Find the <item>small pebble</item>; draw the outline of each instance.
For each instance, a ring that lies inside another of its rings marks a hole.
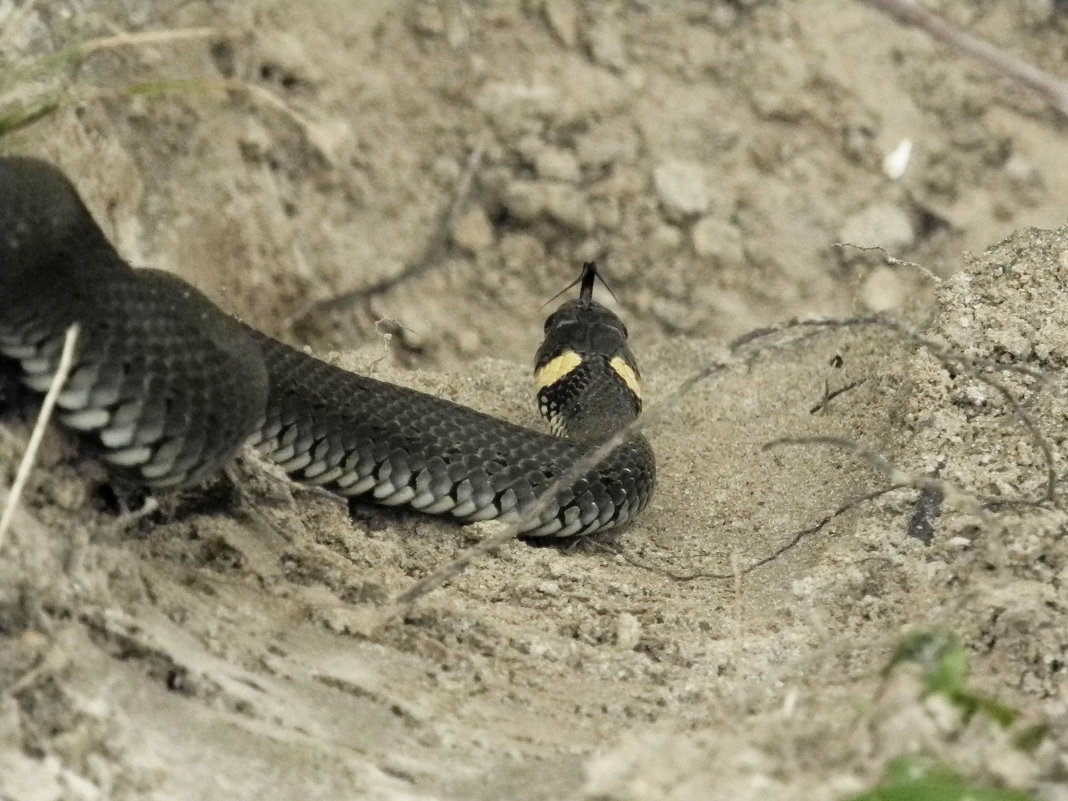
[[[861,298],[867,307],[873,311],[879,312],[899,308],[903,305],[907,295],[907,288],[903,283],[901,277],[893,268],[881,266],[873,269],[866,278],[860,291]]]
[[[461,167],[456,160],[447,156],[440,156],[433,161],[431,167],[431,171],[435,179],[442,185],[452,186],[458,181],[462,173]]]
[[[493,228],[484,210],[480,207],[474,207],[465,213],[457,222],[452,233],[452,240],[459,247],[473,254],[480,252],[492,246],[494,239],[494,233]]]
[[[615,119],[611,119],[596,126],[578,137],[576,149],[579,161],[586,166],[599,167],[621,161],[633,162],[637,159],[640,148],[640,138],[631,124]]]
[[[909,215],[900,207],[890,204],[873,204],[849,218],[842,227],[840,234],[841,241],[860,247],[881,247],[891,252],[897,252],[912,246],[915,240],[915,232]]]
[[[544,206],[545,212],[558,222],[578,232],[588,233],[594,229],[594,217],[583,193],[575,187],[567,184],[557,183],[545,184]]]
[[[603,197],[596,200],[593,204],[592,209],[594,218],[597,226],[610,230],[614,230],[618,228],[622,222],[622,208],[617,198],[613,197]]]
[[[654,183],[660,203],[669,219],[674,219],[702,214],[709,208],[710,198],[703,167],[695,162],[679,161],[675,160],[663,163],[654,170]]]
[[[616,645],[620,648],[626,650],[632,650],[637,647],[640,642],[641,636],[641,623],[635,616],[629,613],[623,612],[618,617],[616,621]]]
[[[695,252],[700,256],[710,258],[722,265],[741,265],[745,259],[741,233],[735,225],[711,215],[700,218],[694,225],[691,231],[691,239]]]
[[[651,239],[655,246],[664,251],[673,251],[678,249],[682,242],[683,238],[683,233],[676,227],[668,224],[664,224],[659,226],[652,232]]]
[[[611,19],[601,19],[592,25],[588,31],[586,39],[591,58],[597,64],[617,72],[622,72],[627,63],[627,54],[620,27]]]
[[[551,580],[542,580],[536,585],[538,592],[545,595],[552,596],[556,596],[560,594],[560,588],[558,582]]]
[[[530,181],[517,180],[512,182],[506,189],[503,195],[502,202],[510,214],[518,220],[525,223],[534,221],[545,209],[545,198],[544,193],[540,185]]]
[[[569,0],[544,0],[543,9],[546,19],[553,34],[565,48],[572,49],[577,41],[577,13],[574,3]]]
[[[544,147],[534,157],[535,170],[540,178],[550,180],[573,183],[578,183],[581,178],[581,171],[578,160],[571,151],[549,147]]]
[[[1008,177],[1015,183],[1022,186],[1040,186],[1042,182],[1039,170],[1032,162],[1017,154],[1012,154],[1004,164],[1003,169]]]
[[[246,122],[244,130],[239,139],[239,145],[244,156],[250,159],[261,159],[266,157],[273,145],[272,137],[266,127],[253,118]]]
[[[479,353],[481,348],[481,337],[478,331],[471,328],[465,328],[460,330],[456,334],[456,346],[459,352],[467,356],[473,356]]]

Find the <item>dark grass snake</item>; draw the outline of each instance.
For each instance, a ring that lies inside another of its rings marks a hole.
[[[247,441],[297,480],[349,497],[472,521],[486,519],[519,520],[541,491],[637,414],[641,404],[639,377],[621,319],[591,298],[596,269],[585,266],[578,299],[566,301],[548,317],[534,368],[540,408],[556,436],[521,427],[438,398],[339,369],[288,346],[233,319],[186,282],[160,270],[131,268],[119,255],[96,224],[70,181],[57,168],[33,158],[0,157],[0,355],[0,369],[14,371],[29,388],[43,393],[54,378],[66,328],[75,321],[82,325],[74,365],[58,401],[60,422],[77,433],[105,463],[114,481],[156,492],[189,487],[217,473]],[[607,458],[557,494],[554,502],[522,532],[529,537],[584,535],[632,520],[647,504],[655,483],[655,460],[647,440],[637,435],[615,448]]]

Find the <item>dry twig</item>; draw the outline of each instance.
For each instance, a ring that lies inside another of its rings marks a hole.
[[[908,485],[894,484],[887,487],[867,493],[844,504],[822,518],[814,524],[796,532],[783,544],[770,553],[739,569],[732,558],[732,572],[708,572],[678,573],[666,568],[647,563],[623,551],[604,550],[617,555],[633,566],[659,574],[678,582],[688,582],[701,579],[714,580],[733,580],[737,582],[740,578],[772,562],[794,548],[811,535],[817,533],[837,518],[863,504],[899,489],[906,489]]]
[[[448,248],[449,239],[460,218],[470,193],[475,176],[479,171],[484,153],[484,147],[480,145],[472,150],[454,192],[453,199],[423,255],[418,261],[408,265],[398,273],[365,286],[344,292],[322,301],[316,302],[295,317],[294,326],[306,323],[309,317],[348,308],[361,301],[389,290],[430,270],[441,262]]]
[[[46,394],[8,496],[6,505],[0,517],[0,549],[2,546],[19,500],[36,458],[44,432],[50,419],[59,395],[72,367],[75,347],[79,333],[79,327],[76,322],[67,329],[56,372]]]
[[[1056,505],[1058,501],[1056,486],[1057,479],[1052,446],[1021,402],[1006,385],[986,374],[992,372],[1015,373],[1032,379],[1044,386],[1052,385],[1052,376],[1041,371],[1022,366],[975,359],[959,354],[916,331],[906,323],[887,316],[877,314],[868,316],[842,319],[823,319],[791,320],[781,324],[748,332],[731,343],[732,353],[757,341],[778,334],[787,334],[798,329],[829,330],[870,327],[880,327],[892,331],[902,339],[926,350],[950,372],[962,373],[975,380],[990,387],[1002,396],[1042,454],[1045,474],[1045,489],[1042,501]],[[802,337],[757,350],[759,352],[780,348],[798,342]]]

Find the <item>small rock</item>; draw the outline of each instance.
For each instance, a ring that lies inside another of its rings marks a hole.
[[[990,341],[1012,355],[1018,361],[1025,361],[1031,356],[1033,349],[1033,344],[1030,338],[1017,330],[997,330],[993,329],[987,332],[987,336]]]
[[[555,581],[546,579],[537,583],[536,588],[538,592],[545,595],[552,596],[556,596],[560,594],[560,589],[559,584]]]
[[[559,91],[554,87],[533,82],[513,83],[490,81],[475,96],[474,103],[477,108],[491,118],[495,125],[500,126],[507,132],[523,132],[527,130],[530,118],[544,116],[550,117],[558,111],[560,106]]]
[[[629,613],[623,612],[618,617],[616,621],[616,645],[622,649],[627,650],[632,650],[637,647],[640,642],[641,636],[641,625],[639,620],[633,615]]]
[[[638,168],[624,165],[617,165],[611,174],[589,185],[587,191],[591,197],[611,197],[617,199],[625,197],[636,197],[645,194],[648,182],[645,173]]]
[[[546,201],[544,192],[540,184],[529,181],[518,180],[512,182],[503,193],[502,202],[509,213],[521,222],[528,223],[533,221],[544,211]]]
[[[573,185],[557,182],[516,180],[512,182],[503,194],[502,203],[511,215],[521,222],[528,223],[533,222],[544,214],[561,224],[582,233],[588,233],[593,230],[595,223],[593,213],[583,192]]]
[[[325,76],[317,55],[309,50],[305,43],[295,34],[282,30],[277,30],[273,32],[265,31],[258,33],[259,52],[266,54],[268,59],[261,67],[264,72],[272,74],[277,80],[292,80],[312,84],[322,83]]]
[[[451,186],[455,184],[459,179],[462,173],[462,169],[455,159],[447,156],[440,156],[433,161],[431,168],[431,172],[436,180],[440,185]]]
[[[681,231],[675,226],[666,224],[658,226],[652,233],[651,240],[658,249],[665,251],[673,251],[678,249],[682,242],[683,236]]]
[[[399,331],[399,337],[404,347],[414,351],[423,351],[430,347],[436,340],[432,327],[414,323],[414,325],[401,325]]]
[[[713,5],[709,13],[709,21],[714,29],[721,32],[726,32],[737,26],[740,15],[739,9],[732,4],[724,3],[718,3]]]
[[[584,233],[588,233],[594,229],[594,218],[584,194],[574,186],[560,183],[553,183],[545,185],[545,212],[558,222],[574,230]]]
[[[688,303],[661,297],[654,299],[650,305],[649,312],[670,332],[674,334],[685,334],[692,333],[701,323],[701,312],[693,307]]]
[[[618,199],[614,197],[604,197],[595,199],[592,205],[592,210],[596,225],[599,227],[610,230],[614,230],[618,228],[622,222],[622,210]]]
[[[87,494],[84,480],[69,481],[58,478],[47,486],[49,496],[55,505],[66,510],[72,510],[81,508],[87,503]]]
[[[457,222],[452,232],[452,240],[459,247],[473,254],[477,253],[490,247],[494,241],[494,233],[493,228],[484,210],[480,207],[474,207],[464,214]]]
[[[305,129],[309,141],[329,163],[336,164],[345,163],[351,159],[357,148],[357,138],[351,126],[346,120],[339,118],[329,118],[318,120],[308,120]]]
[[[873,269],[864,282],[860,291],[861,298],[867,307],[873,311],[878,312],[899,308],[903,305],[907,295],[907,289],[903,284],[900,275],[890,267],[882,266]]]
[[[543,141],[537,134],[530,133],[519,138],[514,147],[515,151],[522,159],[526,164],[533,165],[536,160],[539,153],[548,146]]]
[[[857,213],[847,220],[841,230],[840,237],[842,241],[860,247],[880,247],[890,251],[899,251],[909,247],[915,242],[915,234],[910,217],[903,209],[891,204],[874,204]]]
[[[711,258],[721,265],[740,265],[744,260],[744,252],[741,233],[735,225],[713,216],[704,216],[695,223],[691,231],[691,240],[695,251],[699,256]]]
[[[260,160],[266,157],[272,148],[273,142],[270,134],[266,127],[251,117],[245,124],[245,128],[238,141],[242,154],[247,160]]]
[[[478,354],[482,346],[481,336],[478,331],[471,328],[463,328],[456,333],[456,346],[459,352],[466,356],[473,356]]]
[[[543,6],[545,17],[553,34],[563,46],[569,49],[573,48],[577,41],[577,13],[573,2],[569,0],[545,0]]]
[[[546,257],[544,245],[538,238],[526,232],[515,231],[504,235],[499,244],[497,251],[500,256],[502,268],[510,272],[516,272],[526,269],[526,265],[541,263]],[[499,278],[500,272],[495,270],[489,270],[483,278],[483,282],[491,287]]]
[[[600,238],[593,236],[588,236],[581,241],[574,249],[571,258],[572,263],[598,262],[599,263],[605,261],[607,257],[605,244]],[[612,276],[613,280],[617,277],[613,269]]]
[[[1023,186],[1040,186],[1042,182],[1040,172],[1034,163],[1017,154],[1014,154],[1008,158],[1003,167],[1006,174],[1014,183]]]
[[[581,170],[577,159],[574,154],[569,151],[557,148],[544,147],[534,157],[535,170],[541,179],[578,183],[581,178]]]
[[[578,137],[576,149],[578,158],[582,165],[590,167],[601,167],[618,162],[631,162],[636,161],[640,147],[640,139],[633,126],[617,119],[613,119],[598,125]]]
[[[454,5],[446,20],[446,39],[449,45],[453,50],[457,50],[464,46],[469,41],[470,33],[463,14]]]
[[[702,166],[694,162],[678,161],[669,161],[658,166],[654,172],[654,184],[661,204],[667,216],[672,219],[702,214],[708,209],[710,198]]]
[[[911,139],[907,138],[901,141],[883,160],[882,166],[884,174],[893,180],[898,180],[904,175],[908,168],[911,159],[913,148],[913,143]]]
[[[435,4],[422,3],[416,5],[411,15],[410,21],[412,27],[416,33],[429,37],[440,37],[446,32],[446,22],[444,12]]]
[[[479,179],[479,185],[490,195],[501,197],[506,193],[513,180],[513,173],[508,167],[490,167],[481,172]],[[448,182],[448,186],[454,186],[461,173],[458,169],[453,179]]]
[[[587,32],[586,41],[592,60],[597,64],[617,72],[622,72],[627,62],[626,50],[620,28],[612,19],[600,19]]]

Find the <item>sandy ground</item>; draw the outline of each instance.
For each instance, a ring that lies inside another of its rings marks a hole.
[[[536,424],[528,379],[547,299],[572,279],[583,258],[604,263],[647,378],[650,409],[711,360],[727,365],[652,424],[660,484],[645,517],[617,535],[563,549],[512,544],[403,610],[392,599],[469,546],[478,533],[420,516],[345,507],[248,467],[240,504],[226,491],[192,493],[127,531],[101,506],[97,472],[51,436],[0,560],[0,799],[579,799],[591,801],[790,798],[841,799],[875,785],[892,758],[911,754],[934,758],[976,784],[1068,799],[1068,511],[1065,500],[1068,340],[1068,230],[1061,229],[1068,184],[1064,121],[1034,98],[857,3],[680,2],[666,7],[547,0],[521,3],[43,2],[0,5],[0,85],[6,110],[55,93],[58,111],[0,141],[0,151],[48,156],[74,176],[95,213],[129,259],[181,273],[253,325],[387,379],[419,387],[517,421]],[[1068,17],[1057,2],[937,3],[961,25],[1060,75],[1068,75]],[[926,628],[955,633],[972,661],[968,689],[1020,714],[1009,729],[924,690],[921,665],[882,673],[905,634]],[[27,427],[11,418],[0,430],[0,463],[9,486]],[[859,317],[885,311],[897,325],[783,326],[790,318]],[[80,63],[25,70],[47,55],[87,40],[99,42]],[[890,177],[884,160],[909,139],[913,149],[902,174]],[[1019,749],[1013,738],[1035,723],[1049,726],[1036,749]],[[882,246],[902,264],[835,243]],[[732,350],[734,338],[767,325],[776,328]],[[348,291],[351,303],[321,306]]]

